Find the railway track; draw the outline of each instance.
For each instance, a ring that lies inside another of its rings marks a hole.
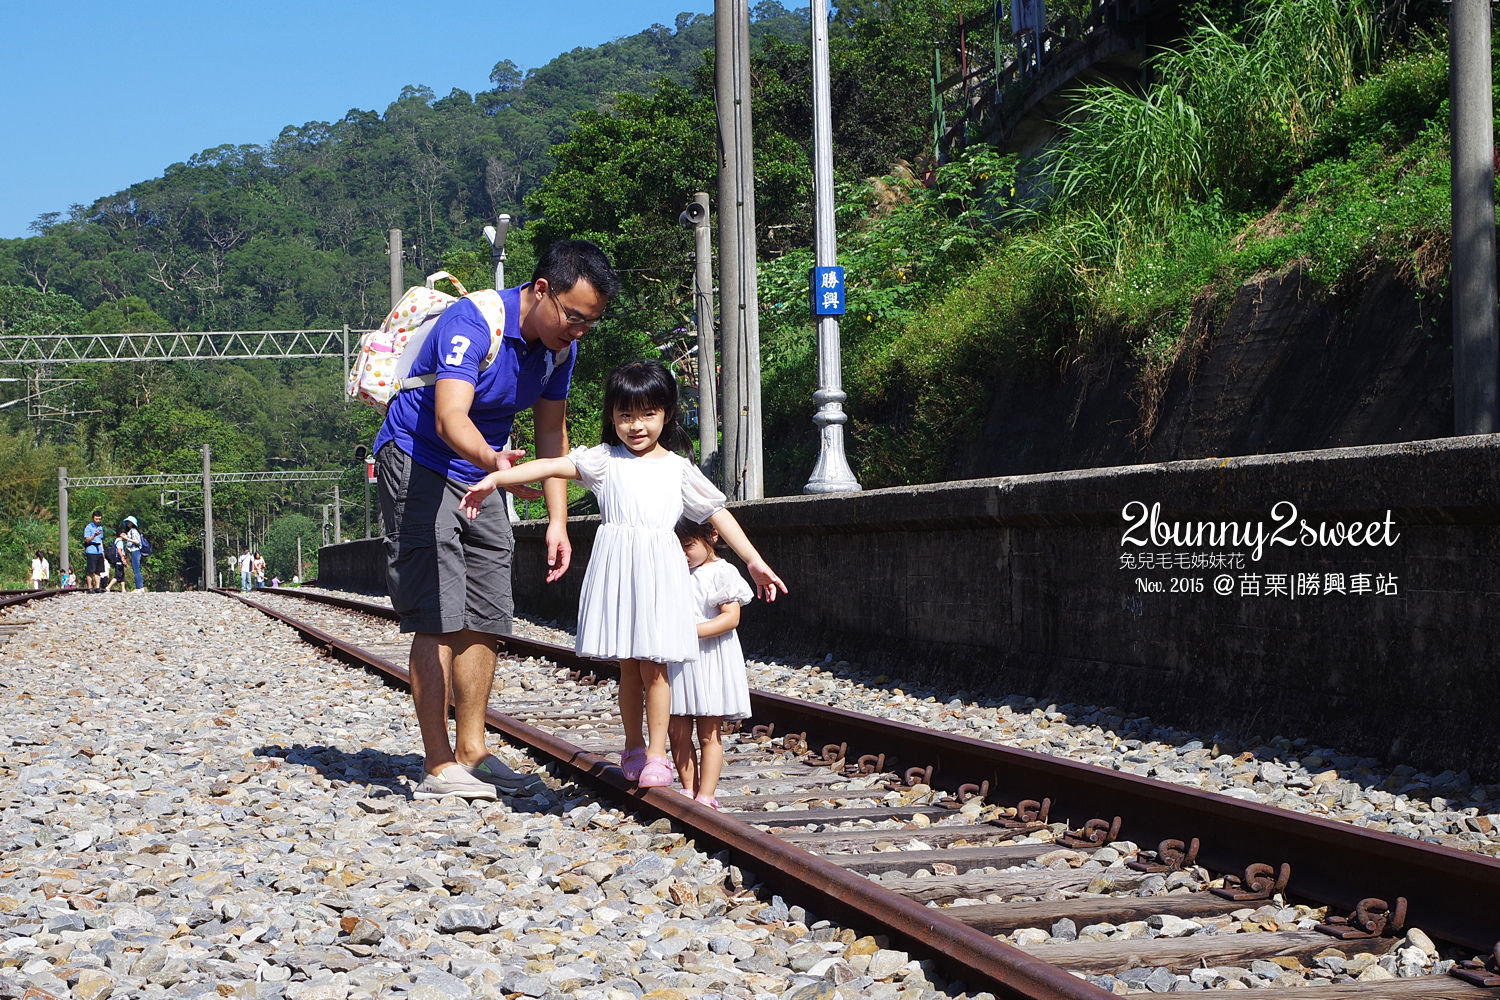
[[[721,814],[697,805],[670,789],[637,789],[612,764],[622,743],[609,664],[580,660],[566,647],[515,636],[504,644],[515,665],[502,668],[504,714],[491,709],[490,725],[552,762],[559,773],[672,818],[713,849],[727,848],[771,890],[823,916],[870,928],[939,963],[956,981],[1011,998],[1099,998],[1118,984],[1152,992],[1182,987],[1180,976],[1202,986],[1277,986],[1277,997],[1500,997],[1500,861],[1077,763],[760,692],[752,693],[754,715],[739,734],[726,738],[727,766],[720,784]],[[285,589],[242,600],[287,622],[331,653],[405,683],[406,644],[385,606]],[[1388,977],[1397,962],[1419,963],[1412,949],[1466,962],[1448,973]],[[1359,972],[1359,981],[1327,982]]]

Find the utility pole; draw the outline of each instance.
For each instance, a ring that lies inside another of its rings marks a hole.
[[[707,192],[697,192],[680,218],[683,223],[693,227],[695,242],[694,300],[698,347],[697,365],[699,388],[698,414],[699,426],[699,465],[706,471],[711,470],[718,458],[717,357],[714,328],[710,204]]]
[[[390,294],[391,308],[393,311],[404,293],[403,280],[403,267],[402,256],[403,252],[402,233],[401,229],[391,229],[388,235],[389,241],[388,248],[390,275]]]
[[[749,68],[749,0],[715,0],[716,60],[716,98],[720,157],[718,188],[721,277],[720,288],[724,380],[723,431],[723,488],[731,499],[759,499],[763,494],[761,413],[752,124]]]
[[[846,312],[844,270],[837,265],[833,178],[830,72],[828,42],[828,0],[811,0],[813,125],[815,209],[815,265],[810,283],[810,305],[817,324],[818,362],[818,388],[812,395],[817,408],[813,419],[820,429],[820,451],[815,470],[803,489],[806,494],[856,491],[861,488],[848,464],[844,449],[843,426],[847,419],[842,407],[847,394],[842,391],[839,316]]]
[[[204,591],[210,590],[214,585],[216,569],[214,559],[213,515],[212,510],[212,481],[210,467],[211,454],[209,445],[205,443],[202,447],[202,469],[204,500],[204,542],[203,557]]]
[[[1453,304],[1453,342],[1455,434],[1461,435],[1491,433],[1500,430],[1500,396],[1496,396],[1500,372],[1500,338],[1497,334],[1497,306],[1494,187],[1494,155],[1490,0],[1453,0],[1450,11],[1451,173]]]
[[[68,481],[65,467],[58,467],[59,495],[59,572],[66,572],[70,567],[69,551],[68,496]]]

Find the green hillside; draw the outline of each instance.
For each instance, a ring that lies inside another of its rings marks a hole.
[[[1447,56],[1441,5],[1299,0],[1183,4],[1193,32],[1153,61],[1148,89],[1085,88],[1073,96],[1078,114],[1046,156],[1026,165],[981,146],[940,167],[932,160],[928,93],[935,49],[947,74],[957,67],[958,21],[987,26],[991,5],[919,0],[841,5],[832,35],[841,261],[850,273],[849,313],[842,324],[851,462],[866,488],[946,478],[952,452],[975,432],[997,375],[1046,379],[1101,352],[1123,353],[1137,373],[1143,426],[1180,353],[1190,309],[1210,312],[1249,275],[1301,263],[1329,289],[1353,288],[1370,268],[1396,262],[1423,293],[1441,298],[1447,271]],[[609,45],[568,53],[523,77],[507,62],[494,67],[491,92],[442,96],[409,87],[385,110],[286,129],[272,145],[220,147],[0,247],[0,331],[301,328],[373,325],[387,306],[385,230],[401,227],[416,256],[408,275],[442,266],[481,286],[490,267],[479,227],[500,210],[522,220],[510,239],[509,274],[528,274],[534,248],[566,234],[593,237],[608,249],[626,277],[625,292],[587,342],[570,429],[578,442],[598,439],[598,384],[617,360],[680,342],[690,322],[691,238],[675,221],[688,193],[716,189],[710,18],[687,16]],[[345,500],[362,496],[351,448],[374,437],[375,412],[340,402],[338,363],[81,366],[45,374],[81,379],[48,395],[52,416],[0,409],[11,472],[0,501],[26,515],[0,534],[0,562],[20,577],[23,551],[55,544],[56,473],[197,472],[204,441],[223,468],[349,468]],[[810,106],[806,16],[767,2],[756,7],[753,66],[765,413],[767,492],[797,493],[816,457],[811,398],[816,363],[804,282],[811,261]],[[162,578],[194,578],[202,513],[161,507],[157,489],[72,498],[75,511],[97,504],[153,522]],[[227,544],[269,535],[280,520],[318,512],[309,489],[245,487],[215,497]],[[1017,170],[1044,195],[1017,200]],[[988,29],[969,35],[970,55],[982,60]]]

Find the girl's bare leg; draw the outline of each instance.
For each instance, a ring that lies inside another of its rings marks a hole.
[[[700,717],[695,720],[700,748],[699,771],[697,777],[697,784],[694,790],[697,797],[705,799],[714,798],[724,762],[723,746],[720,734],[720,717]]]
[[[647,758],[665,758],[671,701],[667,664],[640,660],[635,661],[644,695],[646,723]]]
[[[693,740],[693,717],[687,716],[671,715],[668,730],[672,756],[684,789],[690,794],[695,794],[697,770],[696,749]]]
[[[626,750],[646,747],[646,741],[642,729],[643,690],[640,660],[622,659],[620,663],[620,679],[618,693],[619,706],[625,737]]]

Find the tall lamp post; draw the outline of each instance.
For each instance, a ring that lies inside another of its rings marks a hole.
[[[802,492],[813,494],[856,491],[861,489],[849,466],[844,449],[843,428],[846,418],[842,403],[847,398],[841,387],[841,359],[838,317],[845,312],[845,288],[843,268],[837,266],[833,184],[827,0],[811,0],[815,216],[815,262],[810,281],[811,308],[817,322],[819,388],[812,394],[817,407],[813,420],[820,427],[820,453],[814,471]]]
[[[505,287],[504,263],[506,258],[505,243],[512,220],[510,214],[498,214],[496,225],[484,227],[483,232],[492,249],[492,262],[494,266],[494,287],[497,291]],[[506,491],[505,498],[508,519],[513,524],[518,523],[520,519],[516,510],[514,496]],[[511,447],[508,438],[503,448]]]

